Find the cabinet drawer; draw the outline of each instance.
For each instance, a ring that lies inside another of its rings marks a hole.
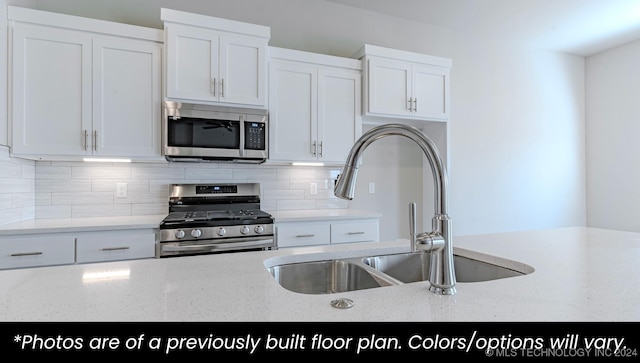
[[[78,236],[76,243],[76,263],[100,262],[120,260],[148,258],[155,257],[155,234],[151,233],[141,233],[139,234],[119,235],[111,236],[107,234],[102,234],[98,236]]]
[[[374,221],[369,221],[367,222],[341,223],[333,223],[331,226],[331,244],[358,242],[370,242],[378,240],[378,223]]]
[[[296,223],[295,225],[282,225],[276,226],[276,233],[277,245],[279,248],[284,247],[323,245],[330,244],[330,224],[300,224]]]
[[[74,264],[74,240],[73,236],[61,236],[51,237],[43,234],[36,236],[17,236],[4,238],[0,239],[0,269],[31,267],[55,265],[70,264]]]

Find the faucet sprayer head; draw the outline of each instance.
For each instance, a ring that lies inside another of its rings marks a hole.
[[[334,189],[334,194],[338,197],[343,199],[352,200],[355,195],[355,191],[358,168],[354,166],[346,164],[344,167],[342,172],[339,176],[336,185]]]

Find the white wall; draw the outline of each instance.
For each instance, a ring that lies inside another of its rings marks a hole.
[[[640,134],[640,40],[589,57],[586,62],[587,108],[586,116],[587,134],[587,199],[588,203],[587,216],[588,225],[594,227],[640,232],[640,145],[638,141]]]
[[[340,56],[349,56],[365,43],[453,58],[451,85],[452,106],[449,141],[449,163],[451,215],[454,222],[454,234],[471,234],[579,225],[585,225],[584,138],[584,59],[535,49],[522,44],[510,44],[500,39],[483,39],[474,34],[456,33],[436,27],[318,0],[238,0],[234,1],[168,0],[54,0],[7,0],[11,4],[31,4],[40,9],[160,28],[159,8],[166,7],[270,26],[272,31],[271,45]],[[369,176],[359,178],[359,184],[374,181],[380,186],[389,185],[385,190],[379,188],[375,198],[365,195],[353,203],[390,215],[406,215],[405,199],[421,195],[420,184],[406,184],[422,171],[417,159],[400,157],[404,165],[394,168],[391,154],[383,154]],[[383,221],[381,236],[385,239],[407,236],[404,221]],[[407,194],[400,196],[395,188]],[[388,200],[395,201],[389,209]]]
[[[0,49],[2,50],[0,53],[0,145],[8,145],[8,124],[7,95],[7,56],[8,52],[3,51],[7,48],[7,25],[6,2],[5,0],[0,0]]]

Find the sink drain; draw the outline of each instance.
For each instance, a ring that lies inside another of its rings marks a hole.
[[[331,306],[335,308],[342,309],[347,309],[353,307],[354,303],[353,300],[346,298],[339,298],[331,301]]]

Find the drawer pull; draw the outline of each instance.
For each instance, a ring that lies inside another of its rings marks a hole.
[[[12,257],[33,256],[37,255],[41,255],[44,253],[42,252],[24,252],[22,253],[16,253],[9,255]]]
[[[316,235],[314,234],[305,234],[301,235],[297,235],[294,237],[299,238],[306,238],[313,237]]]
[[[359,232],[349,232],[346,234],[351,235],[361,235],[366,233],[361,231]]]
[[[100,249],[103,251],[110,251],[123,250],[127,250],[131,247],[125,246],[121,247],[110,247]]]

